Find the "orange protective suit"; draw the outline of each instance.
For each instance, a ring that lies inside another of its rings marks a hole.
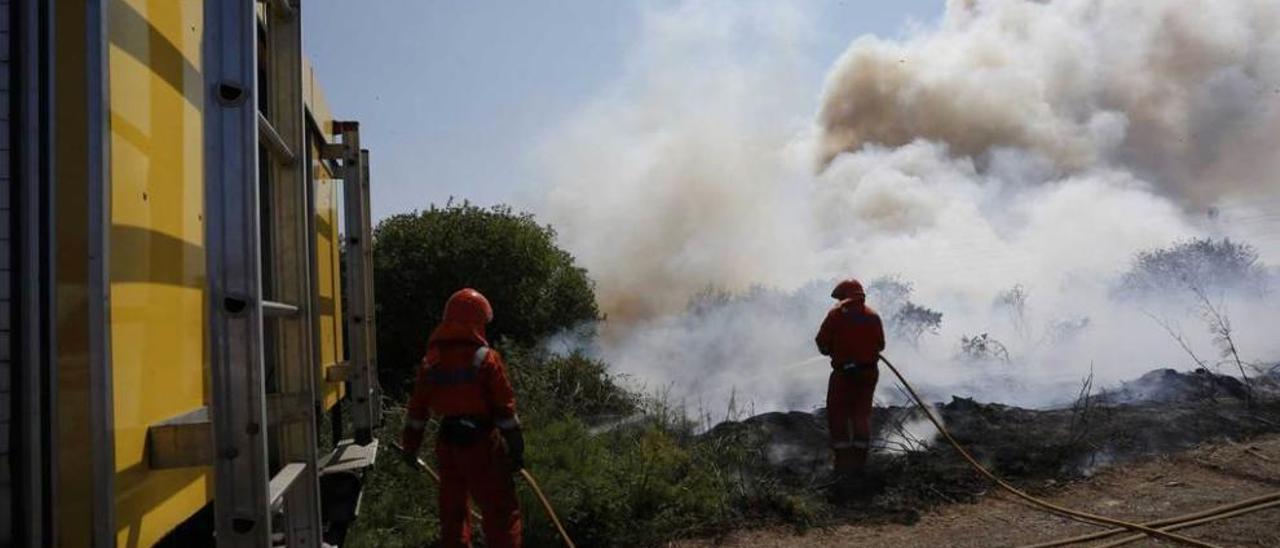
[[[864,467],[869,450],[871,433],[870,422],[873,395],[878,378],[878,354],[886,347],[882,323],[879,315],[865,304],[865,297],[860,284],[856,284],[856,290],[841,294],[850,295],[829,311],[818,332],[816,342],[820,353],[831,357],[832,372],[829,378],[827,398],[827,415],[830,439],[835,455],[835,471],[839,476],[848,477],[859,474]]]
[[[443,321],[431,334],[408,407],[405,427],[401,441],[406,454],[414,455],[422,444],[426,422],[431,415],[441,417],[441,431],[435,446],[441,480],[438,493],[442,546],[470,546],[471,528],[467,501],[469,496],[475,500],[481,512],[486,545],[493,547],[521,546],[521,517],[512,477],[513,461],[503,437],[513,430],[518,433],[514,393],[504,364],[498,352],[489,348],[483,326],[493,314],[481,314],[489,305],[475,290],[462,290],[449,300]],[[456,306],[455,299],[473,301],[471,305]]]

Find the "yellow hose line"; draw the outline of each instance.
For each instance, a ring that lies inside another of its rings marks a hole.
[[[419,470],[424,472],[439,486],[441,482],[440,476],[430,465],[420,458],[415,456],[413,466]],[[468,499],[468,508],[472,517],[478,522],[482,519],[480,514],[471,505],[470,499]],[[405,454],[403,448],[398,444],[393,442],[391,445],[394,450],[401,454]]]
[[[1049,502],[1026,493],[997,476],[982,465],[954,438],[919,395],[914,388],[888,359],[881,355],[880,359],[892,371],[930,421],[956,450],[975,470],[1007,491],[1025,501],[1040,508],[1066,516],[1100,524],[1117,526],[1147,535],[1202,548],[1215,548],[1214,545],[1190,538],[1139,524],[1068,508]]]
[[[1231,503],[1193,513],[1143,523],[1145,526],[1164,529],[1168,526],[1184,524],[1190,522],[1199,522],[1201,518],[1218,517],[1233,517],[1236,510],[1248,509],[1252,511],[1267,508],[1269,504],[1280,504],[1280,492],[1273,493]],[[1096,540],[1123,533],[1128,530],[1121,528],[1117,528],[1026,546],[1022,548],[1051,548]]]
[[[520,472],[522,476],[530,486],[541,503],[548,516],[552,521],[565,544],[569,548],[576,548],[556,514],[552,506],[540,488],[534,477],[527,470],[522,468]]]
[[[1162,528],[1165,531],[1169,531],[1197,526],[1219,520],[1238,516],[1253,512],[1275,507],[1280,507],[1280,500],[1276,500],[1247,507],[1219,514],[1177,524],[1170,525]],[[1142,535],[1134,535],[1119,539],[1113,542],[1101,545],[1096,548],[1102,548],[1117,547],[1146,538]]]
[[[519,472],[533,491],[564,542],[567,548],[576,548],[563,525],[560,521],[551,504],[541,489],[536,480],[527,470],[522,468]],[[438,486],[440,483],[440,476],[432,467],[420,458],[414,457],[415,467],[429,475]],[[481,515],[472,507],[468,501],[470,513],[477,522],[482,519]],[[392,443],[393,449],[403,454],[403,450],[398,444]]]

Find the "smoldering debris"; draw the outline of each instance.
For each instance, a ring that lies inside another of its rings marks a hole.
[[[1204,369],[1198,369],[1190,373],[1181,373],[1171,369],[1158,369],[1150,372],[1132,381],[1124,383],[1116,390],[1098,397],[1102,402],[1108,404],[1173,403],[1189,403],[1201,401],[1212,401],[1222,398],[1242,400],[1248,399],[1248,388],[1245,382],[1237,378],[1214,374]]]
[[[1213,440],[1242,440],[1280,430],[1280,365],[1264,375],[1250,380],[1258,387],[1253,405],[1246,403],[1242,380],[1205,371],[1155,370],[1111,390],[1084,392],[1074,404],[1053,409],[1035,410],[956,397],[933,408],[953,435],[992,471],[1015,482],[1033,483],[1051,479],[1060,482],[1091,475],[1101,468],[1144,457],[1179,452]],[[872,418],[873,452],[869,465],[870,474],[880,477],[879,504],[917,507],[974,499],[989,488],[948,445],[933,439],[933,432],[908,434],[912,443],[886,443],[903,437],[902,427],[919,418],[919,411],[906,406],[875,407]],[[768,413],[718,425],[703,435],[713,437],[734,436],[758,447],[771,473],[792,486],[815,488],[828,480],[831,468],[824,410],[813,412]]]

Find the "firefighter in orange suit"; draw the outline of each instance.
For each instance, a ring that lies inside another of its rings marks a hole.
[[[401,442],[406,457],[413,458],[423,441],[426,420],[433,415],[441,420],[435,449],[440,471],[439,501],[442,546],[470,546],[471,528],[468,507],[468,496],[475,501],[481,512],[486,546],[494,547],[517,547],[521,545],[521,518],[512,475],[523,467],[523,438],[516,412],[514,393],[500,354],[488,346],[485,330],[494,313],[486,298],[476,290],[467,288],[454,293],[446,304],[442,321],[431,334],[409,404]]]
[[[859,480],[868,455],[871,435],[870,420],[873,396],[878,379],[878,359],[885,346],[884,330],[879,315],[865,304],[865,291],[859,281],[850,279],[840,282],[830,295],[840,302],[828,312],[816,336],[816,344],[822,354],[830,357],[833,370],[829,378],[827,397],[827,416],[831,445],[835,455],[835,473],[846,484]]]

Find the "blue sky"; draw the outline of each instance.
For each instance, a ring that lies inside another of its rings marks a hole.
[[[442,203],[451,197],[481,204],[522,203],[529,194],[538,192],[539,178],[528,154],[546,134],[619,79],[629,52],[636,48],[645,10],[662,9],[676,2],[643,2],[636,0],[597,0],[521,1],[465,0],[342,2],[308,2],[304,18],[304,47],[314,62],[335,115],[362,122],[362,143],[371,150],[374,219]],[[808,76],[816,96],[827,66],[857,37],[867,33],[889,38],[906,33],[912,22],[932,22],[942,14],[943,0],[910,0],[891,2],[816,0],[805,7],[814,12],[821,28],[807,51],[818,70]]]

